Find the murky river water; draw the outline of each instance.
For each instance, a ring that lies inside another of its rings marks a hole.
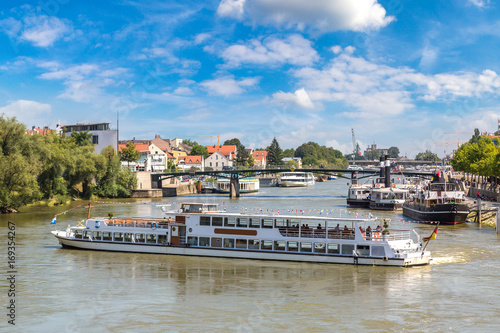
[[[338,332],[342,331],[391,332],[411,331],[416,332],[495,332],[500,330],[500,239],[492,229],[472,224],[439,227],[437,240],[428,245],[435,259],[431,266],[412,268],[394,268],[315,264],[101,252],[62,249],[50,232],[54,227],[50,222],[54,215],[70,207],[49,208],[31,207],[18,214],[0,216],[0,246],[3,273],[7,278],[7,220],[16,223],[16,326],[8,325],[9,282],[4,277],[0,285],[1,305],[0,331],[45,332],[115,332],[132,331],[143,332],[230,331],[253,332],[285,331],[296,332]],[[314,187],[303,189],[264,188],[258,193],[233,200],[218,195],[166,198],[160,202],[197,201],[223,203],[228,210],[295,209],[334,211],[335,217],[345,209],[346,180],[317,183]],[[152,200],[121,200],[122,204],[104,204],[93,209],[93,216],[106,216],[110,211],[116,216],[161,216]],[[403,223],[402,213],[376,213],[376,216],[392,218],[391,228],[414,228],[424,236],[430,235],[434,226]],[[57,227],[62,228],[86,217],[86,209],[78,208],[58,217]],[[367,210],[349,210],[366,216]]]

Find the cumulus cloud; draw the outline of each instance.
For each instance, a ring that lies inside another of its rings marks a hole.
[[[207,90],[210,94],[217,95],[227,96],[240,94],[244,92],[246,88],[254,86],[258,83],[258,78],[244,78],[240,80],[236,80],[231,76],[226,76],[212,80],[207,80],[200,83],[201,86]]]
[[[267,37],[262,40],[254,39],[250,40],[246,45],[232,45],[222,52],[222,56],[229,66],[238,66],[242,64],[277,65],[286,63],[303,66],[311,65],[320,58],[317,53],[312,47],[310,41],[297,34],[293,34],[284,39],[280,39],[275,37]]]
[[[51,113],[52,109],[51,105],[28,100],[24,100],[20,99],[15,101],[10,101],[6,106],[0,107],[0,115],[4,114],[9,117],[15,117],[22,122],[28,126],[34,122],[38,120]]]
[[[314,109],[315,107],[305,89],[302,88],[297,90],[293,93],[286,93],[281,91],[273,94],[273,98],[275,101],[279,101],[292,104],[306,109]]]
[[[385,26],[394,20],[394,16],[386,16],[386,10],[375,0],[314,0],[310,1],[296,0],[222,0],[217,11],[219,16],[241,20],[248,19],[253,23],[288,28],[296,28],[302,30],[309,28],[322,32],[328,32],[340,30],[350,30],[357,31],[376,30]]]
[[[323,68],[304,67],[293,71],[293,75],[298,79],[298,85],[305,89],[312,105],[323,102],[341,102],[352,108],[343,115],[350,117],[361,117],[380,118],[386,116],[397,116],[413,108],[418,101],[452,101],[460,98],[479,97],[489,94],[500,94],[500,78],[497,73],[491,70],[486,70],[481,73],[466,72],[425,75],[407,67],[392,67],[371,62],[363,58],[354,56],[348,52],[342,52]],[[284,100],[293,101],[298,104],[300,100],[297,92],[293,93],[278,92],[272,96],[277,100]]]
[[[52,16],[40,15],[30,13],[19,20],[11,17],[0,21],[0,30],[7,34],[11,38],[19,41],[23,41],[31,43],[36,46],[44,48],[52,46],[57,41],[64,38],[68,38],[73,32],[73,27],[70,21]]]

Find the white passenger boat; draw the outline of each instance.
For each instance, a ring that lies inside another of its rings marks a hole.
[[[88,218],[85,223],[52,232],[62,246],[81,249],[179,255],[202,256],[307,262],[394,266],[428,265],[431,259],[429,251],[423,251],[420,236],[412,230],[387,230],[383,232],[362,232],[361,228],[369,228],[375,231],[377,221],[373,219],[350,219],[315,216],[296,216],[290,215],[230,213],[217,210],[217,204],[185,203],[178,210],[165,212],[165,218]]]
[[[315,180],[314,175],[310,172],[285,172],[280,174],[279,186],[284,187],[300,187],[311,186],[315,184]]]
[[[260,184],[259,179],[253,178],[243,178],[239,180],[239,192],[242,193],[251,193],[258,192],[260,187]],[[218,179],[217,182],[217,192],[220,193],[229,193],[230,191],[230,180],[228,179]]]

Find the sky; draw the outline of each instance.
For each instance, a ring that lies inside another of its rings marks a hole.
[[[412,158],[419,152],[430,150],[442,157],[472,136],[474,128],[489,132],[497,131],[500,114],[500,1],[492,0],[307,0],[266,0],[98,1],[55,0],[19,1],[0,2],[0,114],[16,118],[29,128],[84,123],[110,122],[113,129],[119,126],[119,139],[153,139],[156,133],[165,138],[189,139],[208,145],[236,137],[248,148],[266,148],[275,136],[283,150],[311,141],[348,153],[352,151],[352,129],[362,150],[374,143],[380,148],[398,147],[402,155]]]

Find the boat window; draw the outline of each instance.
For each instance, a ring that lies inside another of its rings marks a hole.
[[[114,241],[123,241],[123,233],[119,232],[115,232],[113,235],[114,237]]]
[[[152,244],[156,244],[157,235],[155,234],[147,234],[146,238],[146,242]]]
[[[262,228],[273,228],[273,221],[274,223],[273,219],[265,218],[263,219],[262,220]]]
[[[124,241],[127,242],[131,242],[132,240],[132,233],[125,233],[124,236]]]
[[[260,226],[260,219],[258,218],[250,218],[249,221],[249,226],[253,228],[259,228]]]
[[[282,227],[286,227],[286,224],[284,219],[275,219],[275,227],[279,228]]]
[[[385,251],[383,246],[372,246],[372,256],[381,257],[385,256]]]
[[[199,246],[203,246],[206,247],[210,246],[210,238],[208,237],[199,237]]]
[[[222,238],[211,238],[211,247],[222,247]]]
[[[212,226],[222,226],[223,224],[223,222],[222,217],[212,217]]]
[[[144,243],[145,241],[145,235],[143,234],[135,234],[135,242],[138,243]]]
[[[290,221],[291,225],[293,225],[300,226],[302,221],[299,219],[293,219]]]
[[[187,238],[187,244],[191,246],[197,246],[198,244],[198,239],[197,237],[189,236]]]
[[[249,240],[248,243],[248,248],[251,249],[259,249],[260,247],[260,240]]]
[[[285,251],[286,243],[285,241],[274,241],[274,250],[283,251]]]
[[[304,252],[312,252],[312,243],[308,242],[301,242],[301,250],[299,251]]]
[[[236,248],[246,249],[247,247],[247,240],[245,239],[236,239]]]
[[[264,250],[272,250],[273,245],[273,241],[265,240],[263,240],[261,245],[261,249]]]
[[[185,212],[191,212],[191,205],[185,204],[183,205],[182,206],[182,211]]]
[[[210,217],[208,216],[200,216],[200,225],[205,226],[210,226]]]
[[[158,243],[161,244],[166,245],[167,243],[167,235],[158,235]]]
[[[298,242],[294,241],[289,241],[288,244],[288,251],[292,251],[297,252],[298,250]]]
[[[75,234],[74,238],[78,239],[82,239],[82,230],[75,230]]]
[[[234,227],[235,225],[235,217],[227,217],[225,218],[224,219],[224,226],[229,227]]]
[[[238,218],[236,219],[237,221],[237,227],[247,227],[248,223],[248,219],[246,218]]]
[[[317,253],[325,253],[326,251],[325,243],[314,243],[314,252]]]
[[[329,243],[327,249],[328,249],[328,253],[330,253],[339,254],[340,252],[340,248],[339,244]]]
[[[99,231],[95,232],[93,232],[93,239],[95,240],[99,240],[100,242],[101,238],[101,232]]]
[[[202,205],[192,205],[191,208],[191,212],[195,213],[199,213],[202,212]]]
[[[92,233],[91,231],[84,231],[83,234],[83,239],[87,239],[90,238],[90,237]]]
[[[224,238],[224,248],[234,248],[235,240],[233,239],[228,239]]]
[[[211,211],[217,211],[217,205],[208,205],[207,207],[208,209],[206,210]]]
[[[103,232],[103,241],[111,241],[112,239],[112,233],[110,232]]]
[[[370,246],[368,245],[358,245],[357,248],[357,254],[360,256],[369,256],[370,254]]]
[[[354,247],[354,245],[348,244],[343,244],[341,250],[341,254],[346,255],[353,255]]]

